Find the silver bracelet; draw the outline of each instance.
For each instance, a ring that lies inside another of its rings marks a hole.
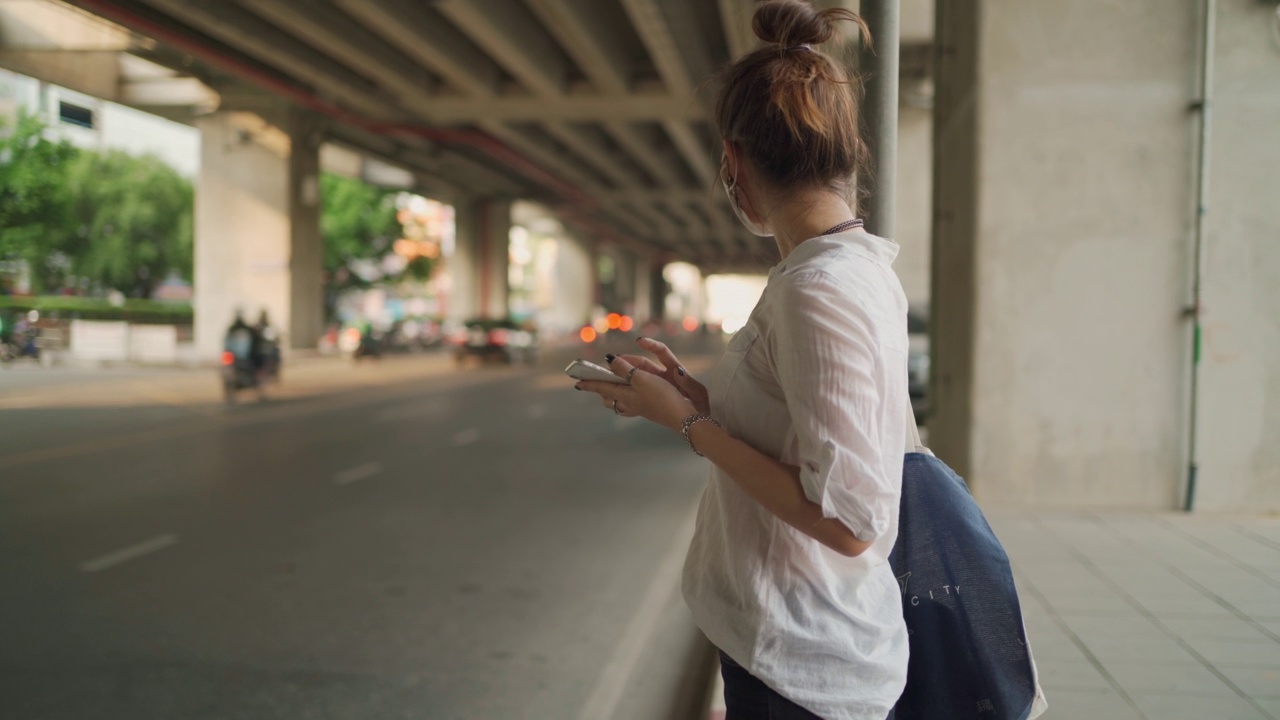
[[[681,432],[689,446],[698,456],[705,457],[694,445],[690,437],[690,431],[693,426],[701,422],[708,422],[718,427],[723,427],[714,418],[707,414],[699,414],[691,415],[684,419],[681,428]]]

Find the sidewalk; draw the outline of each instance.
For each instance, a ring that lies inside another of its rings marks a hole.
[[[1031,510],[997,510],[987,514],[1013,561],[1028,631],[1050,708],[1043,720],[1280,720],[1280,518],[1174,514]],[[722,718],[723,704],[719,687],[714,688],[711,718]]]

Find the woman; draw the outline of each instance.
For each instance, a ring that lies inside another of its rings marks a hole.
[[[690,377],[665,344],[643,338],[638,343],[661,363],[638,356],[608,357],[612,371],[631,380],[630,386],[582,381],[577,387],[597,393],[614,413],[643,417],[683,434],[692,449],[713,463],[684,572],[683,592],[699,626],[721,652],[728,720],[811,718],[884,720],[905,686],[908,646],[898,585],[887,561],[896,536],[902,466],[908,421],[906,299],[891,266],[898,246],[863,231],[851,208],[854,176],[863,155],[852,85],[838,65],[813,46],[833,38],[837,21],[850,20],[866,33],[862,20],[844,9],[817,11],[802,0],[770,0],[757,6],[752,27],[764,44],[728,68],[716,105],[715,120],[724,142],[722,179],[737,217],[755,234],[774,237],[782,257],[747,325],[735,335],[705,386]]]

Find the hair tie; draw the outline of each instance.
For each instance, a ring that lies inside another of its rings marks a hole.
[[[797,50],[814,51],[811,45],[806,43],[788,47],[787,46],[786,50],[791,51]]]

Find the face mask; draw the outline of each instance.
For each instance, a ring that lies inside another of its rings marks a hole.
[[[751,220],[744,211],[738,198],[738,188],[735,177],[730,181],[725,179],[726,172],[722,172],[721,177],[723,186],[727,195],[734,213],[741,224],[752,234],[759,237],[772,237],[773,233],[766,228]],[[727,167],[727,157],[724,163]]]

